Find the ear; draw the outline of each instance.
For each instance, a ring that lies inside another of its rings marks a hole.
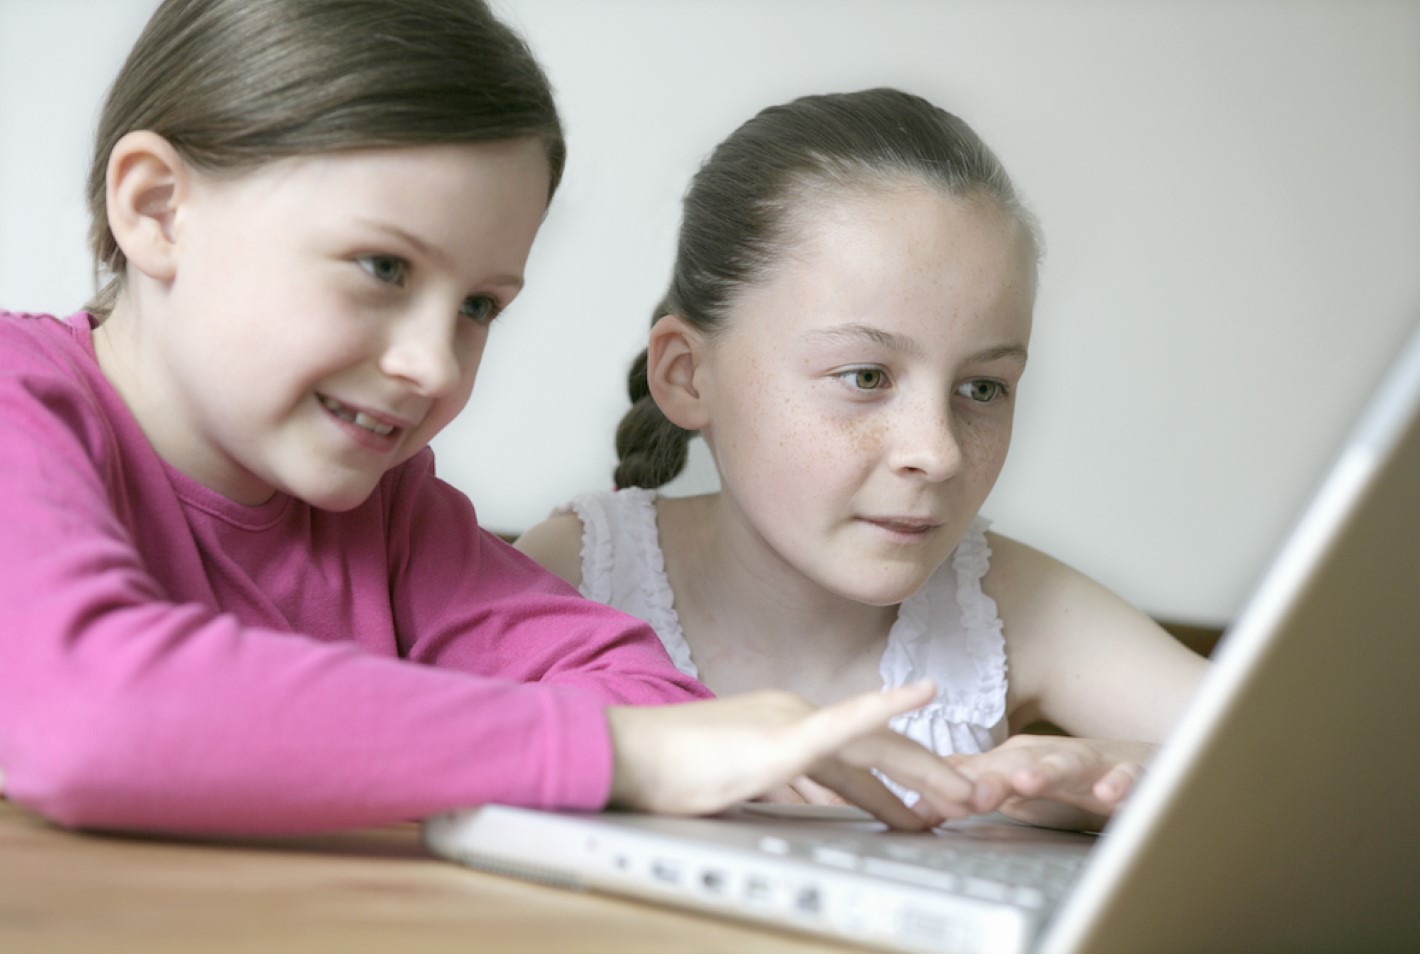
[[[667,314],[656,321],[651,330],[647,351],[647,377],[651,395],[667,418],[673,423],[686,430],[699,431],[709,423],[709,415],[702,396],[700,382],[704,369],[705,343],[702,333],[682,317]]]
[[[191,174],[188,166],[173,146],[159,134],[144,130],[131,132],[121,138],[110,153],[106,177],[106,206],[110,230],[129,264],[152,279],[163,281],[172,280],[176,269],[177,222],[180,207],[190,191]]]

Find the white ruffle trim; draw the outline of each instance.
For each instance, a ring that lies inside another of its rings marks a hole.
[[[978,516],[972,523],[948,562],[935,573],[920,590],[902,604],[879,669],[886,687],[894,687],[930,677],[940,686],[937,699],[921,709],[895,719],[892,727],[941,754],[979,752],[997,745],[1006,737],[1006,658],[1002,627],[995,602],[981,589],[981,581],[989,567],[991,551],[985,534],[990,522]],[[929,627],[929,620],[947,618],[954,613],[960,622],[961,634],[948,645]]]
[[[642,488],[627,488],[610,497],[600,494],[589,494],[576,498],[562,511],[574,511],[583,522],[582,565],[582,595],[610,605],[627,605],[622,595],[613,593],[615,553],[615,541],[606,510],[608,506],[618,506],[621,526],[634,549],[636,565],[647,571],[638,575],[636,585],[638,596],[636,614],[653,627],[678,670],[694,678],[700,678],[674,607],[674,598],[665,569],[656,520],[656,491]]]
[[[614,565],[614,543],[603,500],[598,494],[587,494],[574,498],[571,502],[554,510],[554,515],[575,513],[583,525],[580,553],[582,571],[579,592],[587,598],[606,604],[612,602],[612,569]]]

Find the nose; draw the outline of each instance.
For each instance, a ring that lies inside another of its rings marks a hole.
[[[959,471],[964,456],[956,431],[958,424],[953,418],[948,405],[925,402],[915,407],[904,407],[895,423],[891,459],[894,471],[931,482],[946,481]]]
[[[406,381],[420,393],[431,398],[442,397],[457,387],[461,381],[463,369],[456,343],[458,317],[431,312],[411,313],[397,320],[390,331],[380,361],[381,370],[391,377]]]

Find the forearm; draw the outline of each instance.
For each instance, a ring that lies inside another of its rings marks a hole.
[[[48,666],[7,667],[0,689],[0,764],[7,768],[7,794],[63,824],[88,827],[203,832],[305,831],[377,825],[489,801],[553,808],[599,808],[610,790],[610,742],[599,701],[573,689],[483,679],[363,654],[352,647],[323,646],[295,637],[220,627],[145,641],[141,633],[103,649],[107,634],[90,633],[75,650],[52,655]]]

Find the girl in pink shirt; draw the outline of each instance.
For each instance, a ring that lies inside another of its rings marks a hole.
[[[932,698],[930,683],[864,695],[822,710],[780,691],[717,700],[675,668],[645,624],[590,601],[478,526],[470,501],[436,477],[429,440],[466,405],[491,325],[521,290],[525,260],[563,168],[564,143],[548,83],[525,46],[478,1],[168,0],[157,10],[114,82],[101,117],[89,186],[93,247],[105,283],[87,310],[68,318],[0,313],[0,420],[9,450],[0,477],[0,763],[5,795],[67,826],[199,832],[286,832],[382,824],[486,802],[591,810],[607,804],[675,812],[710,812],[808,773],[896,826],[920,827],[965,810],[973,785],[927,750],[887,730],[887,720]],[[870,772],[875,768],[927,797],[909,811]]]

